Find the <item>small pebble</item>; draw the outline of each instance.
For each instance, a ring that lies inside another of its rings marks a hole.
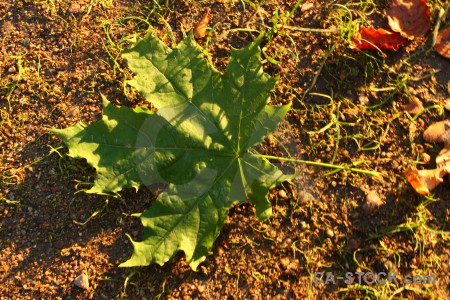
[[[402,106],[402,109],[412,115],[415,115],[421,112],[424,108],[422,103],[418,98],[414,97],[414,98],[410,100],[410,102]]]
[[[298,193],[298,197],[299,203],[303,204],[304,203],[311,202],[315,200],[314,196],[309,193],[305,191],[301,191],[299,192]]]
[[[280,262],[283,268],[286,269],[287,269],[290,263],[290,261],[289,257],[284,257],[280,259]]]
[[[444,106],[446,110],[450,110],[450,98],[446,99],[444,102]]]
[[[331,229],[327,229],[325,233],[326,233],[326,234],[329,238],[333,238],[334,237],[334,233]]]
[[[410,266],[413,270],[414,269],[418,268],[418,262],[416,258],[412,258],[412,260],[410,262]]]
[[[361,105],[367,105],[369,102],[369,98],[367,96],[363,95],[359,95],[358,99]]]
[[[422,156],[421,161],[425,163],[426,163],[430,162],[431,158],[429,154],[425,153],[423,153]]]
[[[8,73],[15,73],[17,71],[15,67],[16,66],[12,66],[8,68]]]
[[[83,274],[79,276],[74,280],[74,285],[80,288],[85,290],[89,289],[89,283],[88,276],[84,274]]]
[[[309,223],[308,225],[305,221],[301,221],[300,224],[302,229],[307,230],[305,229],[310,229]]]
[[[347,246],[347,251],[351,252],[356,250],[360,248],[361,244],[361,241],[359,239],[355,238],[352,238],[348,241]]]
[[[363,205],[362,209],[363,209],[364,214],[370,216],[384,203],[378,195],[376,191],[372,190],[368,192],[366,197],[366,201]]]
[[[314,7],[314,3],[310,2],[308,3],[304,3],[301,7],[301,12],[304,12],[309,10]]]
[[[286,192],[284,191],[286,190],[279,190],[278,193],[278,197],[281,199],[287,199],[288,197]]]
[[[54,248],[59,249],[63,249],[65,244],[62,240],[57,240],[59,241],[56,241],[53,245]]]
[[[76,14],[80,12],[81,12],[81,8],[80,4],[76,3],[75,3],[71,4],[71,5],[68,10],[69,13]]]

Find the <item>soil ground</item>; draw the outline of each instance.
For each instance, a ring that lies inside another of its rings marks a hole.
[[[438,55],[431,46],[435,26],[448,24],[448,18],[438,19],[439,10],[449,5],[443,1],[429,1],[432,28],[423,39],[411,41],[397,51],[358,51],[350,47],[355,24],[388,28],[386,19],[387,1],[306,0],[289,16],[296,1],[221,1],[55,0],[0,0],[0,299],[330,299],[334,298],[409,299],[450,299],[450,223],[450,184],[448,178],[428,196],[417,195],[401,175],[406,168],[432,169],[442,145],[425,143],[421,135],[428,125],[448,117],[442,106],[450,96],[450,61]],[[211,254],[195,273],[191,270],[181,253],[163,266],[153,265],[142,268],[118,268],[131,255],[132,247],[125,233],[137,240],[143,234],[139,221],[128,215],[150,207],[156,193],[147,189],[125,191],[116,197],[87,194],[82,191],[95,179],[95,171],[84,162],[70,158],[60,140],[48,132],[48,128],[65,128],[81,121],[88,124],[101,118],[101,93],[115,104],[133,107],[148,104],[124,82],[132,77],[119,55],[133,35],[143,36],[149,26],[167,45],[175,45],[193,28],[207,8],[211,9],[213,32],[199,42],[205,49],[205,55],[218,70],[223,71],[229,59],[231,47],[240,48],[254,39],[260,31],[286,18],[287,22],[264,46],[264,69],[271,75],[280,77],[271,99],[274,104],[293,102],[293,108],[278,130],[257,148],[261,153],[340,165],[352,164],[358,168],[381,172],[381,178],[346,170],[326,175],[331,169],[315,166],[272,162],[285,170],[299,173],[293,184],[286,183],[269,193],[275,213],[267,222],[257,221],[252,204],[234,206]],[[332,272],[335,276],[367,271],[396,273],[399,281],[408,275],[435,275],[436,284],[346,284],[340,279],[334,284],[315,284],[313,278],[315,272]],[[415,99],[421,101],[426,109],[415,119],[402,110],[402,106]],[[84,290],[74,285],[74,280],[83,273],[88,276],[90,287]]]

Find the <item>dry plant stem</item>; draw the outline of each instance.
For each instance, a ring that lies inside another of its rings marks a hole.
[[[309,32],[326,33],[338,33],[342,30],[338,29],[324,29],[306,28],[291,26],[287,26],[287,25],[282,28],[284,28],[293,31]]]
[[[448,6],[446,6],[445,9],[440,8],[436,23],[433,33],[431,48],[435,46],[437,38],[442,21],[443,20],[444,20],[448,12]]]
[[[319,76],[324,66],[326,61],[330,55],[334,52],[335,49],[337,44],[334,44],[331,48],[327,53],[324,58],[318,70],[315,75],[311,84],[308,88],[303,94],[301,101],[303,101],[306,96],[316,83]]]
[[[340,29],[325,29],[311,28],[307,28],[291,26],[278,24],[277,28],[281,29],[285,29],[293,31],[297,31],[313,33],[336,33],[340,32]],[[271,29],[271,27],[259,22],[250,22],[246,24],[252,24],[261,26],[266,28],[267,29]]]

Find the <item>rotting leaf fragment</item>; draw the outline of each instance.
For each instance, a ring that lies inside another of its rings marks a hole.
[[[440,55],[446,58],[450,59],[450,27],[446,28],[440,32],[436,40],[435,49]]]
[[[390,7],[387,14],[388,16],[388,22],[391,29],[396,32],[409,39],[419,38],[424,36],[430,27],[430,12],[426,0],[392,0]]]
[[[207,29],[211,20],[210,8],[207,8],[206,12],[203,14],[201,19],[197,24],[194,29],[194,35],[196,39],[201,39],[205,37],[207,33]]]

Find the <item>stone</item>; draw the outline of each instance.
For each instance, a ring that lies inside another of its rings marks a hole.
[[[76,3],[72,3],[70,7],[68,8],[68,12],[74,14],[80,13],[81,12],[81,8],[80,4]]]
[[[329,238],[333,238],[334,237],[334,233],[331,229],[327,229],[325,232],[326,234]]]
[[[377,192],[373,190],[372,190],[368,192],[366,196],[366,200],[363,206],[363,210],[364,214],[369,216],[373,214],[383,203],[383,202]]]
[[[89,283],[88,276],[85,274],[83,274],[79,276],[74,280],[74,285],[82,289],[87,290],[89,289]]]

